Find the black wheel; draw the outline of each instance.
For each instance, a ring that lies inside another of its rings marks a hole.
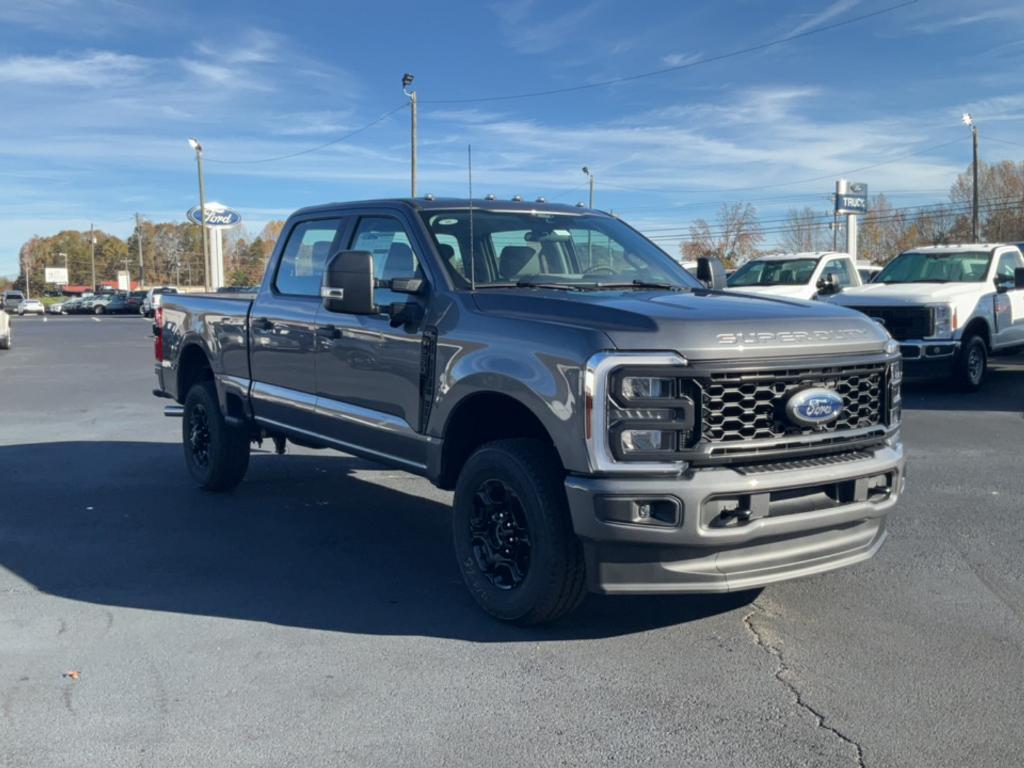
[[[239,485],[247,470],[250,453],[249,437],[245,430],[226,423],[220,410],[215,387],[212,381],[204,381],[193,385],[186,398],[182,422],[183,443],[186,466],[190,474],[202,488],[212,491],[228,491]]]
[[[972,335],[964,339],[964,340],[954,365],[954,381],[962,391],[976,391],[982,386],[987,369],[987,362],[988,356],[986,344],[980,336]]]
[[[12,346],[13,330],[9,327],[8,332],[4,337],[0,337],[0,349],[9,350]]]
[[[480,606],[495,618],[527,625],[553,621],[573,611],[586,595],[584,558],[581,545],[572,528],[563,482],[565,473],[554,450],[540,441],[519,439],[494,442],[479,448],[467,461],[460,474],[455,493],[453,516],[453,534],[455,551],[465,583]]]

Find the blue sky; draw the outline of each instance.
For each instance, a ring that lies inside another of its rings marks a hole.
[[[465,195],[466,144],[473,144],[475,192],[574,202],[585,199],[584,163],[597,175],[597,204],[660,236],[713,212],[722,200],[754,200],[764,220],[780,219],[791,205],[826,210],[833,177],[856,168],[885,163],[851,176],[907,205],[942,200],[955,174],[969,163],[970,138],[958,115],[970,110],[980,125],[984,159],[1024,158],[1024,130],[1024,4],[1017,0],[924,0],[885,15],[744,56],[616,85],[545,97],[450,104],[432,103],[575,86],[699,60],[892,6],[898,0],[719,0],[703,2],[423,2],[349,3],[151,3],[128,0],[1,0],[0,5],[0,178],[0,274],[16,274],[18,248],[29,236],[95,225],[123,237],[130,233],[135,211],[155,220],[180,220],[197,199],[194,158],[185,140],[195,134],[206,146],[208,197],[241,210],[251,232],[299,207],[318,202],[408,194],[408,110],[400,110],[350,141],[283,161],[226,164],[285,155],[330,141],[403,104],[400,75],[412,71],[421,102],[420,193]],[[679,239],[669,233],[661,243],[674,251]]]

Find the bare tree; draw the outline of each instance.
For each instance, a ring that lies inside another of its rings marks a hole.
[[[790,208],[779,241],[780,245],[786,252],[806,252],[824,250],[831,248],[831,239],[827,224],[822,215],[807,205],[803,209]]]
[[[704,256],[716,256],[728,266],[741,264],[756,254],[758,245],[765,239],[758,218],[756,208],[749,203],[740,203],[723,203],[717,214],[714,228],[705,219],[697,219],[689,226],[689,238],[681,244],[681,251],[684,257],[691,260]]]

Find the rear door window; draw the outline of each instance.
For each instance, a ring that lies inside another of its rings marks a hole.
[[[294,226],[288,236],[288,240],[280,260],[274,282],[274,286],[278,292],[291,295],[319,297],[323,274],[328,260],[337,249],[337,241],[341,232],[343,219],[338,218],[301,222]]]

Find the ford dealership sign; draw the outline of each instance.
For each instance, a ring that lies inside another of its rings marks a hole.
[[[218,203],[208,202],[205,206],[206,227],[215,228],[226,228],[234,226],[240,223],[242,218],[238,212]],[[202,223],[200,205],[190,209],[186,214],[189,221],[198,224]]]

